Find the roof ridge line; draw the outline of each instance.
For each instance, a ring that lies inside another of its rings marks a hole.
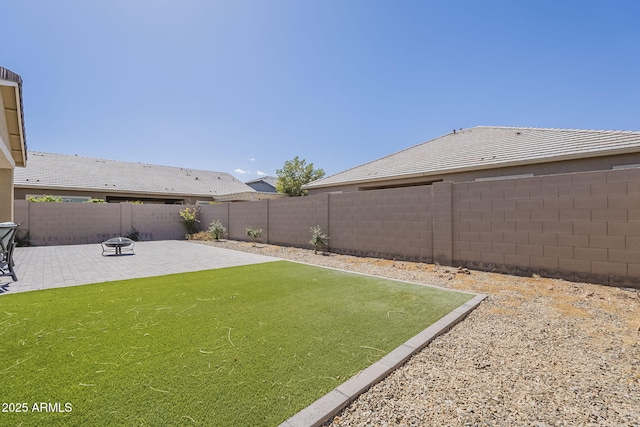
[[[597,129],[587,129],[565,128],[555,128],[533,127],[502,126],[494,126],[480,125],[482,126],[475,126],[480,128],[497,129],[507,129],[530,130],[547,130],[567,132],[573,132],[596,133],[640,133],[640,131],[628,130]]]

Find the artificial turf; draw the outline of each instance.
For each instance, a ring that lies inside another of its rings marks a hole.
[[[277,425],[469,299],[471,295],[283,261],[262,264],[0,296],[0,425],[169,425],[252,426]]]

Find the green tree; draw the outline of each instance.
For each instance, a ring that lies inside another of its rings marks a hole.
[[[308,183],[324,177],[325,173],[322,169],[314,169],[313,163],[307,164],[305,159],[300,160],[297,155],[293,160],[286,161],[282,169],[277,169],[276,174],[278,178],[276,185],[277,192],[293,196],[300,196],[307,195],[307,190],[302,189],[302,186]]]

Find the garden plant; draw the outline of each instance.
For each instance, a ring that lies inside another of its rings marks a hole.
[[[328,243],[329,236],[325,234],[322,230],[318,224],[316,227],[311,227],[310,229],[312,237],[309,243],[313,246],[315,255],[319,251],[323,251],[327,247]]]
[[[263,236],[263,230],[261,229],[257,229],[249,228],[250,227],[246,228],[246,234],[251,238],[254,245],[255,247],[255,243],[260,240]]]
[[[182,221],[187,230],[187,234],[190,235],[195,234],[198,230],[197,231],[198,226],[196,225],[201,222],[198,218],[200,213],[199,207],[195,206],[191,207],[187,207],[179,211]]]
[[[218,241],[223,238],[226,234],[227,230],[222,223],[218,220],[213,220],[210,224],[208,231],[212,236],[215,241]]]

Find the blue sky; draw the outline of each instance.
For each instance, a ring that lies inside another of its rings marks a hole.
[[[547,0],[497,1],[325,0],[55,0],[4,1],[2,5],[3,44],[0,65],[22,75],[27,144],[30,150],[229,172],[245,182],[262,174],[272,175],[295,155],[333,174],[445,134],[454,129],[483,125],[623,130],[640,130],[640,1]]]

